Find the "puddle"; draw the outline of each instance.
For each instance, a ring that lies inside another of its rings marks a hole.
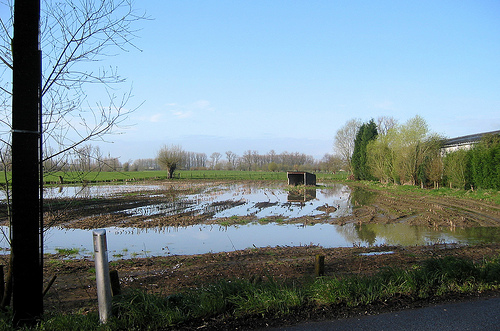
[[[377,193],[372,191],[369,191],[359,187],[356,188],[356,189],[352,191],[351,196],[352,201],[355,206],[363,206],[371,204],[373,202],[375,198]]]
[[[107,240],[110,260],[138,257],[212,253],[262,247],[319,245],[326,248],[338,247],[394,245],[425,245],[438,243],[469,244],[500,242],[500,228],[472,228],[439,231],[424,227],[399,224],[372,224],[360,226],[353,224],[340,225],[318,224],[307,226],[292,224],[260,224],[256,222],[241,226],[198,225],[185,227],[168,227],[160,229],[118,228],[107,228]],[[92,230],[64,229],[50,228],[45,235],[44,253],[56,253],[58,248],[73,248],[80,251],[79,257],[92,257]],[[0,247],[7,248],[7,244],[3,238],[0,242]],[[7,231],[6,227],[1,230]]]
[[[394,254],[394,251],[381,251],[379,252],[373,252],[361,253],[358,255],[365,256],[374,256],[390,254]]]

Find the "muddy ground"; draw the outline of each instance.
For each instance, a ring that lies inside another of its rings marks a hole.
[[[122,291],[133,289],[141,289],[148,292],[166,295],[220,280],[241,279],[258,280],[270,277],[279,281],[293,281],[298,285],[314,277],[314,263],[316,254],[325,255],[325,276],[339,276],[351,274],[372,274],[384,266],[408,268],[428,258],[450,256],[464,257],[479,262],[486,258],[498,256],[500,245],[495,244],[474,246],[438,245],[419,247],[336,248],[326,249],[314,246],[298,247],[283,247],[250,249],[224,253],[189,256],[174,256],[132,259],[112,262],[110,268],[118,271]],[[307,320],[315,320],[341,318],[419,307],[440,302],[467,300],[481,296],[499,296],[500,293],[487,292],[466,297],[457,295],[413,301],[408,298],[396,298],[391,301],[353,308],[343,306],[331,307],[305,307],[285,318],[279,318],[256,316],[222,323],[217,318],[198,321],[176,328],[183,329],[223,330],[250,329],[291,324]],[[94,262],[87,260],[63,260],[53,256],[44,263],[45,284],[56,274],[57,279],[46,295],[44,301],[45,311],[85,313],[97,310],[97,303],[94,268]],[[390,254],[374,255],[362,255],[368,252],[390,252]]]
[[[428,246],[408,247],[360,247],[327,249],[315,246],[259,248],[213,254],[140,258],[112,261],[110,268],[117,270],[123,290],[138,288],[151,292],[167,295],[221,279],[231,279],[238,278],[251,279],[271,277],[276,280],[303,282],[313,277],[315,254],[325,255],[325,272],[327,276],[357,273],[371,274],[384,266],[410,267],[428,258],[451,255],[465,257],[478,261],[500,254],[500,244],[489,244],[466,246],[437,244]],[[500,206],[489,202],[454,198],[438,197],[406,192],[402,194],[390,190],[373,192],[365,188],[352,196],[354,207],[352,215],[330,218],[327,208],[320,217],[305,217],[284,221],[308,223],[325,222],[334,224],[359,223],[389,223],[400,222],[437,228],[442,227],[452,228],[478,226],[500,226]],[[179,193],[194,193],[206,184],[177,183],[163,192],[145,192],[110,198],[51,201],[50,208],[51,214],[46,214],[52,223],[62,227],[81,228],[96,228],[112,226],[144,227],[144,216],[129,217],[119,211],[132,206],[140,206],[169,199],[174,200]],[[75,260],[53,255],[46,257],[44,272],[46,283],[54,276],[58,277],[44,299],[46,310],[86,312],[97,309],[94,267],[94,262],[89,260]],[[147,222],[148,227],[184,225],[215,222],[209,213],[198,215],[183,213],[178,215],[154,217]],[[415,304],[402,300],[388,306],[370,307],[362,311],[345,310],[299,313],[296,320],[312,317],[339,317],[357,313],[405,308]],[[255,326],[263,326],[272,322],[259,320],[250,322]],[[390,254],[364,255],[360,253],[390,251]],[[275,323],[286,323],[290,320]]]

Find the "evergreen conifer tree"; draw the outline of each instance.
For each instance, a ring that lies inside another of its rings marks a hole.
[[[377,135],[377,126],[372,118],[369,123],[364,123],[357,132],[352,159],[353,174],[355,179],[360,180],[372,180],[373,176],[371,175],[369,167],[367,161],[367,146],[370,141],[376,139]]]

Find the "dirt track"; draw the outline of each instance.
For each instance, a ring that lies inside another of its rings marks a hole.
[[[353,210],[353,215],[346,217],[342,217],[332,221],[340,224],[344,222],[375,223],[405,223],[411,225],[421,225],[431,227],[474,227],[481,226],[488,227],[495,226],[500,226],[500,206],[498,205],[477,200],[460,199],[448,197],[433,197],[425,194],[411,193],[400,194],[390,191],[372,191],[372,195],[368,204],[359,206]]]

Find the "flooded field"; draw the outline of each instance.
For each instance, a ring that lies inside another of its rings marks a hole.
[[[420,226],[410,226],[403,224],[370,224],[364,225],[348,224],[344,225],[318,224],[306,226],[294,224],[265,224],[252,223],[242,226],[198,225],[186,227],[155,229],[121,228],[112,227],[107,229],[108,246],[110,259],[140,257],[174,255],[188,255],[234,251],[248,248],[285,246],[298,246],[317,245],[327,248],[361,246],[394,245],[410,246],[443,243],[492,243],[499,242],[500,228],[470,228],[439,231]],[[92,251],[92,231],[77,229],[50,229],[46,237],[46,253],[57,253],[56,248],[77,248],[81,256],[91,257]]]
[[[165,202],[127,209],[121,211],[130,216],[143,216],[172,215],[182,212],[186,212],[195,214],[210,213],[213,219],[218,219],[236,217],[251,217],[260,220],[271,217],[276,217],[284,219],[325,214],[324,208],[329,208],[332,215],[348,215],[352,210],[349,203],[350,189],[343,185],[335,185],[324,189],[320,188],[286,191],[283,186],[269,187],[262,187],[246,184],[232,184],[211,187],[197,194],[187,195],[179,198],[172,202]]]
[[[58,209],[54,207],[52,219],[54,225],[45,232],[44,246],[45,253],[56,253],[61,249],[72,249],[79,252],[75,257],[92,256],[92,229],[106,228],[110,259],[189,254],[213,253],[261,247],[318,245],[326,248],[337,247],[389,245],[421,245],[439,243],[463,243],[500,242],[500,228],[494,224],[461,224],[456,221],[462,217],[464,223],[470,220],[458,215],[471,215],[470,211],[457,212],[451,202],[435,207],[435,203],[430,204],[430,209],[422,202],[422,213],[415,202],[409,202],[410,207],[385,201],[395,210],[390,211],[376,193],[353,189],[341,184],[320,185],[311,189],[292,190],[281,183],[242,182],[238,183],[195,183],[120,185],[50,188],[44,194]],[[483,212],[471,216],[471,220],[485,218],[492,222],[499,220]],[[8,249],[8,244],[5,238],[0,241],[0,248]],[[431,209],[447,211],[446,215],[440,215]],[[3,226],[1,230],[7,233],[9,228]],[[67,204],[61,208],[61,201]],[[429,211],[434,218],[428,216]]]

